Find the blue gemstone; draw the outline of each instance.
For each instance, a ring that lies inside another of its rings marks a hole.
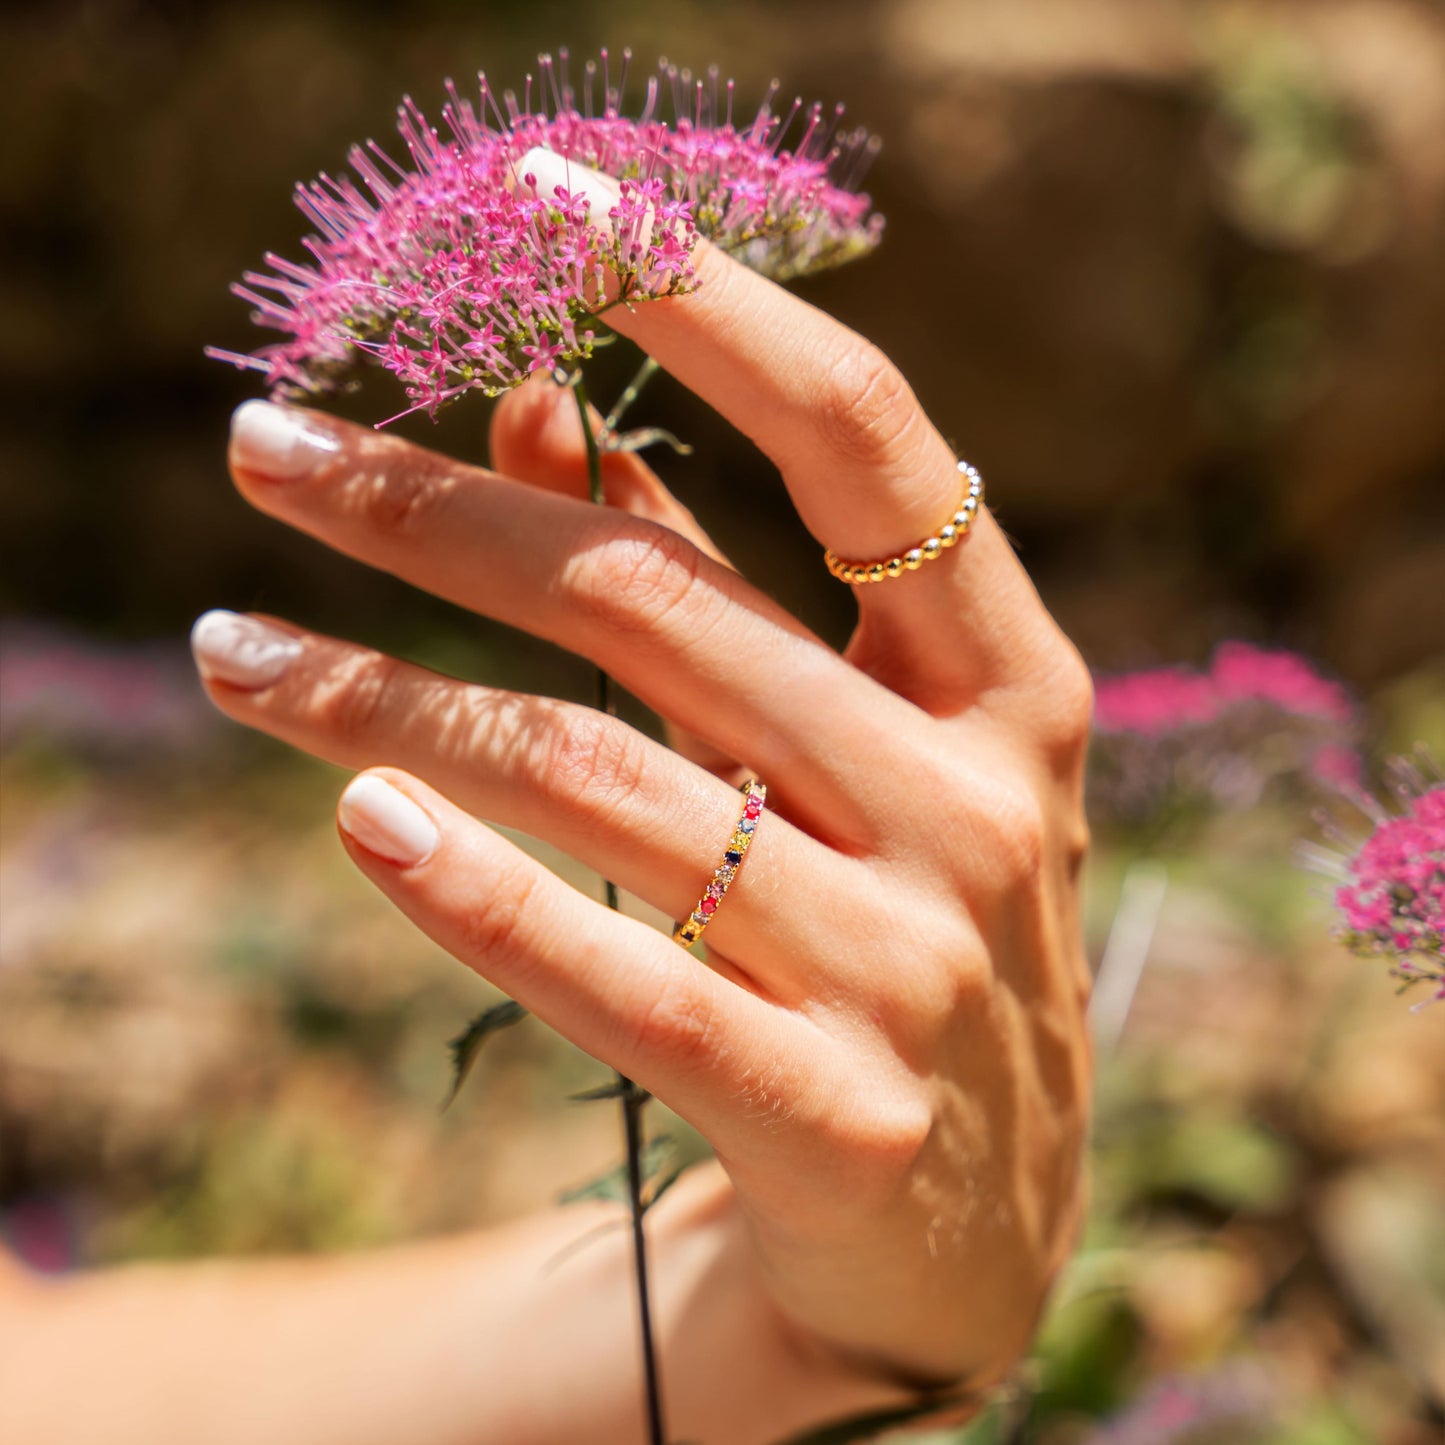
[[[724,853],[724,861],[728,864],[735,866],[741,862],[742,856],[740,852],[730,850]]]
[[[739,830],[747,834],[753,833],[756,827],[756,819],[749,818],[745,818],[739,822]]]

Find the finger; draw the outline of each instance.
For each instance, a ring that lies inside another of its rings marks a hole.
[[[877,785],[877,766],[928,719],[858,672],[782,609],[669,529],[518,483],[315,413],[250,401],[234,415],[230,457],[236,483],[253,504],[359,558],[477,611],[521,627],[591,658],[656,711],[749,765],[780,791],[786,812],[811,830],[859,844],[871,830],[861,802]]]
[[[954,454],[926,417],[903,377],[879,350],[840,323],[703,241],[695,249],[696,293],[606,310],[606,320],[748,435],[777,463],[803,522],[820,542],[844,559],[866,561],[900,556],[936,534],[959,507],[962,491]],[[1017,677],[1037,664],[1036,649],[1052,635],[1048,617],[1003,534],[984,510],[967,540],[914,571],[857,589],[865,626],[878,634],[866,652],[887,660],[902,685],[915,675],[927,693],[970,691]],[[596,187],[605,200],[616,199],[615,183],[545,150],[535,150],[519,166],[545,194],[558,184],[580,193]],[[942,627],[950,645],[938,645]]]
[[[490,431],[492,467],[503,475],[583,500],[590,496],[586,452],[574,394],[539,375],[503,397],[493,412]],[[605,503],[679,533],[714,560],[727,561],[697,521],[639,456],[630,452],[604,451],[601,464]],[[594,436],[602,432],[602,419],[593,407],[588,409]]]
[[[503,396],[493,413],[490,435],[493,468],[504,475],[574,497],[589,497],[588,459],[573,394],[540,375]],[[677,532],[715,560],[726,563],[726,559],[693,516],[639,457],[632,453],[608,452],[601,457],[605,502]],[[739,761],[666,719],[668,743],[676,751],[711,772],[741,782]],[[602,422],[593,409],[590,421],[596,432]]]
[[[342,796],[337,817],[346,849],[365,874],[435,941],[582,1048],[648,1089],[712,1139],[721,1152],[757,1151],[762,1131],[737,1103],[754,1092],[763,1077],[782,1096],[804,1095],[800,1082],[822,1067],[823,1036],[780,1008],[715,974],[659,933],[583,897],[534,860],[421,782],[393,769],[377,769],[355,779]]]
[[[740,792],[616,719],[581,705],[458,682],[379,653],[266,619],[213,611],[198,619],[191,636],[197,662],[213,702],[230,716],[341,766],[360,768],[386,761],[420,776],[475,814],[545,840],[677,920],[687,916],[699,901],[741,816]],[[811,920],[824,903],[836,913],[840,896],[855,910],[869,892],[861,862],[843,859],[778,816],[767,816],[706,935],[758,988],[793,1003],[807,993],[819,950]],[[787,908],[778,907],[778,880],[787,879]]]

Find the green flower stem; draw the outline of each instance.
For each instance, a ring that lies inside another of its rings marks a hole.
[[[622,418],[643,389],[660,368],[660,364],[650,356],[645,356],[641,365],[607,416],[603,425],[604,434],[609,435],[615,433]]]
[[[618,1079],[626,1145],[628,1190],[632,1229],[635,1278],[638,1298],[645,1383],[651,1445],[667,1445],[661,1402],[660,1380],[653,1332],[644,1227],[642,1110],[650,1096],[619,1072]],[[578,408],[586,449],[590,496],[594,504],[604,505],[600,447],[589,416],[587,394],[579,371],[568,380]],[[616,700],[611,678],[600,666],[596,674],[596,707],[609,716],[616,716]],[[649,357],[605,424],[610,426],[657,368]],[[606,905],[616,911],[619,906],[617,886],[610,880],[604,880]]]

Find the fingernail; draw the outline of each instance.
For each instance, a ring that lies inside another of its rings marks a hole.
[[[339,441],[311,420],[288,408],[259,400],[244,402],[233,414],[230,441],[232,459],[242,468],[280,479],[293,479],[306,474],[325,458],[339,450]]]
[[[224,610],[212,610],[202,615],[191,629],[191,647],[201,674],[241,688],[258,690],[276,683],[303,649],[298,639],[260,621]]]
[[[539,146],[529,150],[517,165],[517,176],[523,179],[530,175],[535,178],[535,194],[550,200],[560,185],[571,194],[584,194],[597,201],[611,205],[620,198],[621,192],[613,180],[578,162],[572,161],[545,147]]]
[[[439,840],[439,831],[432,819],[413,801],[381,778],[373,774],[363,774],[352,781],[341,795],[338,810],[339,822],[347,834],[371,852],[404,867],[413,867],[426,860],[435,849]]]

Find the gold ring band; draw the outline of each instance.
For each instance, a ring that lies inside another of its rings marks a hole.
[[[716,870],[703,895],[689,916],[674,925],[673,940],[685,948],[697,942],[721,903],[736,875],[750,846],[766,800],[766,786],[753,778],[743,788],[745,799],[742,814],[725,849],[722,862]]]
[[[825,551],[825,565],[832,576],[851,585],[874,583],[901,576],[905,571],[915,571],[927,561],[935,560],[947,549],[954,547],[968,535],[983,499],[984,487],[982,476],[974,466],[960,460],[957,468],[963,480],[963,489],[959,505],[947,522],[934,533],[912,548],[901,554],[869,562],[843,561],[831,550]]]

